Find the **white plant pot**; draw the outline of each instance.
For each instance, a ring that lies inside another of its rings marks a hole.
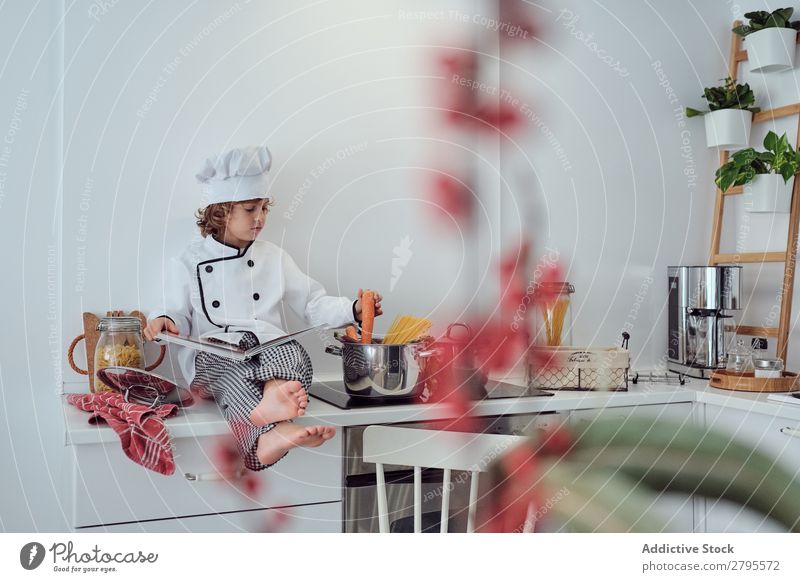
[[[748,147],[753,115],[751,111],[736,109],[722,109],[707,113],[704,115],[707,146],[730,150]]]
[[[750,212],[763,212],[790,213],[792,190],[795,178],[791,178],[788,182],[784,182],[783,177],[777,174],[761,174],[756,176],[752,182],[744,185],[744,208]]]
[[[788,70],[794,68],[797,31],[790,28],[769,28],[747,35],[745,38],[749,64],[751,72],[767,73]]]

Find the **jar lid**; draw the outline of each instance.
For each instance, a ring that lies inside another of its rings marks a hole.
[[[128,316],[123,316],[119,317],[107,317],[101,318],[97,326],[97,331],[122,332],[141,332],[141,322],[138,317]]]
[[[568,282],[544,282],[536,285],[534,293],[559,294],[571,294],[575,292],[574,286]]]
[[[763,370],[777,370],[779,371],[783,369],[783,360],[779,358],[753,358],[753,363],[755,368]]]

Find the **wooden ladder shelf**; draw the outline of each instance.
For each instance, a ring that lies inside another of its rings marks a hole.
[[[740,186],[731,188],[724,192],[717,188],[714,214],[713,219],[709,265],[753,263],[784,263],[784,268],[779,323],[777,327],[739,325],[734,328],[736,332],[745,335],[777,337],[776,356],[786,361],[790,328],[798,234],[800,223],[800,179],[795,179],[792,196],[786,251],[776,252],[720,253],[720,244],[725,200],[730,196],[741,194],[744,189]],[[800,102],[774,109],[757,113],[753,117],[753,124],[765,122],[792,115],[798,115],[798,131],[795,145],[800,148]],[[732,37],[729,62],[729,76],[736,82],[738,71],[738,65],[748,59],[747,51],[741,49],[741,37],[733,32]],[[723,149],[720,153],[720,166],[728,162],[729,152]],[[737,20],[732,27],[740,26],[741,22]]]

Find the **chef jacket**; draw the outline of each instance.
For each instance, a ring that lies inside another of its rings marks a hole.
[[[355,322],[355,301],[345,297],[328,296],[322,285],[305,274],[285,251],[271,242],[256,240],[243,249],[218,241],[211,235],[188,245],[180,255],[171,260],[165,279],[165,287],[160,306],[151,312],[150,319],[162,316],[171,318],[181,334],[204,338],[213,337],[236,345],[245,331],[251,331],[263,342],[287,334],[281,315],[282,302],[289,307],[310,326],[323,325],[338,327]],[[188,383],[195,377],[195,350],[180,347],[178,357],[181,369]]]

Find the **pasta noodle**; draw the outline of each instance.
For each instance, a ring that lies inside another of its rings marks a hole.
[[[396,317],[383,339],[383,344],[400,344],[409,343],[418,339],[426,333],[431,328],[432,324],[430,320],[423,318],[418,318],[411,316],[405,315]]]
[[[106,344],[97,347],[94,364],[95,372],[100,369],[112,366],[122,366],[142,369],[142,355],[140,349],[134,344]],[[106,385],[95,376],[95,389],[100,392],[105,391],[112,391],[113,389]]]
[[[541,311],[543,316],[545,331],[545,340],[547,346],[560,346],[561,344],[564,323],[569,306],[569,300],[565,299],[559,299],[554,302],[549,304],[545,303],[541,304]]]

